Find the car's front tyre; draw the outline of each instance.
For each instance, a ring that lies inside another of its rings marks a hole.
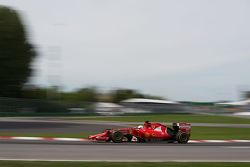
[[[121,143],[123,141],[123,137],[124,137],[123,133],[119,131],[115,131],[113,132],[112,132],[111,136],[111,140],[115,143]]]

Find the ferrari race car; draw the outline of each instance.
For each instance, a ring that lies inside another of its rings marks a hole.
[[[111,129],[107,129],[102,133],[94,135],[89,136],[90,141],[91,140],[98,141],[102,141],[118,143],[125,142],[125,141],[130,142],[141,142],[160,141],[175,142],[181,143],[183,144],[187,143],[190,137],[191,131],[191,125],[192,124],[183,122],[177,123],[173,123],[172,128],[170,128],[160,123],[151,123],[147,120],[144,124],[137,127],[129,128]]]

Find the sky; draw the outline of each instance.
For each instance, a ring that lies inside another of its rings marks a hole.
[[[108,90],[118,88],[127,88],[136,89],[144,93],[161,96],[169,99],[181,101],[214,101],[227,100],[232,101],[240,99],[240,91],[250,90],[250,0],[178,0],[174,1],[162,0],[76,0],[72,1],[66,0],[0,0],[0,4],[8,6],[19,11],[26,26],[30,41],[35,45],[38,55],[33,65],[35,72],[30,82],[37,85],[44,86],[58,85],[66,91],[88,86],[96,86],[101,90]]]

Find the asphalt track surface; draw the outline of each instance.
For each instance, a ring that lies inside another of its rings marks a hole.
[[[196,162],[200,161],[217,162],[250,162],[250,143],[201,143],[179,144],[153,143],[104,143],[82,142],[46,142],[24,141],[0,141],[0,159],[17,160],[34,160],[71,161],[148,161],[152,162],[173,161]]]

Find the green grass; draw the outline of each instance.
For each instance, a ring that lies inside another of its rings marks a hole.
[[[191,139],[228,139],[250,139],[250,128],[234,128],[216,127],[192,127]]]
[[[185,121],[183,122],[198,123],[216,123],[243,124],[250,124],[250,119],[246,119],[242,118],[225,116],[196,115],[184,114],[156,114],[154,115],[149,115],[127,116],[107,117],[100,117],[102,116],[94,117],[75,117],[67,118],[65,119],[78,120],[89,120],[108,121],[112,121],[131,122],[143,122],[147,120],[154,122],[180,122]]]
[[[250,163],[235,163],[229,162],[231,163],[221,162],[215,162],[217,163],[209,162],[163,162],[159,163],[155,162],[48,162],[42,161],[44,162],[38,161],[0,161],[0,166],[3,167],[161,167],[165,166],[170,167],[249,167]]]
[[[250,139],[250,128],[234,128],[216,127],[192,127],[191,139],[201,139],[199,140],[212,139]],[[4,132],[0,132],[0,136],[13,136],[32,137],[55,137],[78,138],[87,138],[89,135],[99,133],[101,132],[94,132],[74,133],[62,133],[58,134],[38,133],[22,133]]]

